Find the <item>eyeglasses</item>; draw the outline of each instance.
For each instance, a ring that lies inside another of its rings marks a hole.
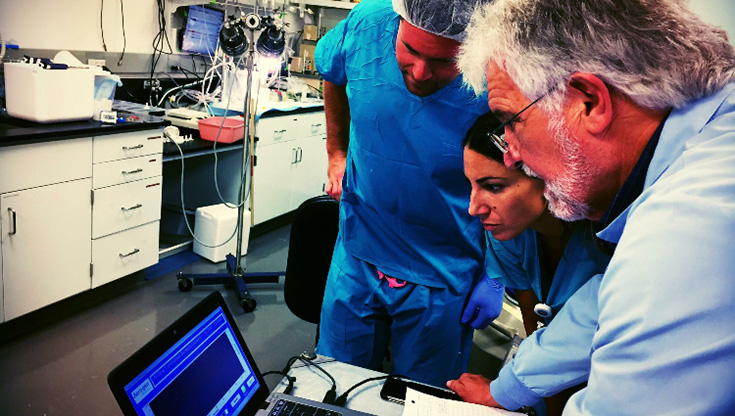
[[[542,95],[525,107],[508,120],[504,122],[497,127],[491,132],[486,133],[487,136],[498,149],[505,155],[509,150],[509,146],[507,142],[504,138],[504,134],[497,134],[503,131],[506,126],[513,122],[525,111],[531,107],[543,98],[553,92],[555,88],[553,88],[546,93]]]

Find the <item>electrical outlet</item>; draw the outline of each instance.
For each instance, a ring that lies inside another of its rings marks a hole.
[[[90,59],[92,58],[88,59],[88,65],[91,66],[96,66],[101,67],[106,65],[106,60],[104,59]]]
[[[151,83],[151,80],[145,80],[143,81],[143,85],[144,89],[150,89],[154,91],[161,90],[161,87],[160,80],[156,79],[153,79]]]

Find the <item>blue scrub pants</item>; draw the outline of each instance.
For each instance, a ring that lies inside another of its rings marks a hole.
[[[376,268],[348,254],[341,243],[341,234],[336,245],[326,286],[320,325],[320,335],[317,352],[343,362],[379,371],[390,340],[395,374],[400,374],[421,382],[444,387],[447,380],[458,378],[467,368],[472,342],[473,328],[459,323],[467,294],[455,292],[449,289],[427,287],[409,282],[401,288],[390,288],[387,279],[379,280]],[[411,276],[393,276],[402,280]]]

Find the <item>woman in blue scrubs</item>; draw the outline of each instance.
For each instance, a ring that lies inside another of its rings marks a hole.
[[[465,174],[472,186],[469,213],[480,219],[486,232],[488,245],[485,262],[486,278],[492,278],[514,290],[519,303],[527,335],[548,323],[572,294],[593,276],[604,271],[611,257],[597,247],[588,220],[570,223],[557,219],[550,214],[544,194],[544,182],[540,179],[527,176],[521,169],[508,169],[503,162],[503,152],[491,141],[491,133],[501,124],[490,112],[480,117],[467,133],[464,143],[464,158]],[[548,415],[559,414],[572,391],[566,391],[546,399]]]

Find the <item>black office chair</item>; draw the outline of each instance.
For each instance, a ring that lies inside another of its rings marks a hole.
[[[292,222],[284,286],[284,296],[286,304],[293,314],[306,321],[317,324],[317,341],[322,302],[333,251],[339,228],[339,202],[325,195],[311,198],[300,205]]]

